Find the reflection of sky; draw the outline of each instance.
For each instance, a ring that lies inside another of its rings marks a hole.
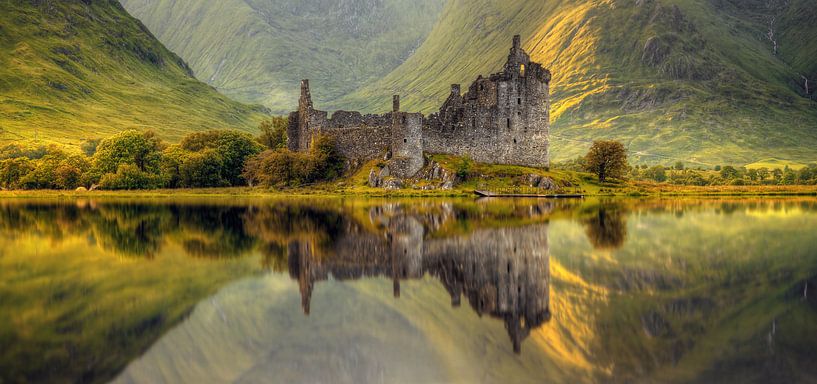
[[[435,326],[433,317],[408,319],[393,307],[407,301],[412,305],[432,306],[445,303],[447,293],[430,279],[410,286],[435,284],[435,287],[421,287],[420,292],[411,289],[395,304],[390,294],[391,282],[383,279],[349,283],[327,282],[321,284],[313,298],[314,311],[307,317],[301,312],[299,291],[288,276],[273,274],[261,278],[245,280],[231,285],[198,306],[190,318],[155,344],[144,357],[132,363],[117,381],[122,382],[298,382],[368,383],[373,382],[406,383],[447,382],[452,380],[440,353],[450,353],[461,346],[439,344],[427,339],[425,326]],[[489,321],[482,325],[496,335],[495,341],[508,344],[499,321]],[[415,315],[444,316],[453,309],[430,308]],[[439,295],[421,303],[415,301],[420,298],[414,293]],[[469,373],[465,377],[477,379]]]

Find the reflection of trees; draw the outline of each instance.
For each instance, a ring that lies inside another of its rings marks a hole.
[[[618,206],[602,205],[595,214],[594,216],[584,221],[586,234],[593,247],[597,249],[616,249],[622,247],[627,237],[626,215],[627,213],[623,208]]]
[[[174,217],[178,219],[178,226],[182,231],[182,245],[187,254],[196,257],[216,258],[239,257],[251,252],[256,243],[255,237],[249,235],[246,230],[244,218],[248,213],[248,208],[236,206],[193,206],[181,205],[172,207]]]

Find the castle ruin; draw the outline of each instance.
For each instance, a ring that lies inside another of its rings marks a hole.
[[[365,161],[386,156],[392,177],[407,178],[415,176],[424,166],[424,153],[468,156],[477,162],[545,167],[549,166],[549,84],[552,74],[540,64],[531,61],[529,55],[522,49],[519,36],[514,36],[512,47],[503,70],[486,78],[479,76],[463,95],[459,84],[452,85],[450,94],[438,112],[426,117],[422,113],[400,112],[400,96],[393,96],[393,109],[391,113],[363,115],[359,112],[337,111],[329,118],[327,112],[314,109],[307,79],[302,81],[298,110],[289,114],[288,147],[291,151],[307,151],[315,134],[326,134],[335,138],[339,150],[349,160]]]

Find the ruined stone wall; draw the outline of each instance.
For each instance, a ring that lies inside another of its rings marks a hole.
[[[288,132],[289,148],[294,151],[306,151],[314,133],[325,133],[336,137],[341,153],[349,159],[370,160],[390,151],[392,157],[388,165],[391,175],[400,178],[412,178],[424,165],[423,153],[466,155],[476,161],[495,164],[513,164],[540,167],[549,167],[549,85],[551,74],[539,64],[530,61],[529,55],[522,49],[519,36],[515,36],[507,61],[502,71],[487,78],[479,76],[463,96],[459,85],[453,85],[451,93],[438,112],[426,118],[421,114],[400,112],[399,96],[394,96],[392,113],[380,115],[362,115],[357,112],[337,111],[328,119],[327,113],[313,109],[308,81],[303,80],[298,111],[291,114]]]
[[[451,94],[438,113],[429,117],[423,131],[424,148],[426,152],[469,156],[479,162],[549,167],[549,91],[550,73],[540,65],[531,61],[528,55],[521,49],[519,40],[516,36],[504,70],[487,78],[480,77],[472,84],[464,95],[460,95],[460,85],[453,85]]]
[[[422,131],[424,118],[422,114],[416,113],[393,112],[392,115],[393,120],[391,130],[391,146],[392,158],[389,165],[392,176],[400,178],[409,178],[414,176],[424,165],[423,151],[423,142]]]

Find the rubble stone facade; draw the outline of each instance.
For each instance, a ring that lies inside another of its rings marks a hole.
[[[363,115],[358,112],[337,111],[329,119],[327,112],[314,109],[307,80],[302,81],[299,109],[289,115],[288,146],[291,151],[306,151],[314,134],[327,134],[336,138],[340,152],[349,160],[368,160],[381,157],[389,158],[390,175],[401,178],[412,178],[424,165],[424,153],[466,155],[479,162],[498,164],[510,164],[543,167],[549,166],[549,94],[550,72],[539,64],[531,61],[529,56],[521,47],[519,36],[515,36],[507,61],[502,70],[486,78],[479,76],[463,95],[459,84],[451,85],[451,93],[438,112],[426,117],[419,113],[400,112],[400,96],[394,96],[392,112],[380,115]]]

